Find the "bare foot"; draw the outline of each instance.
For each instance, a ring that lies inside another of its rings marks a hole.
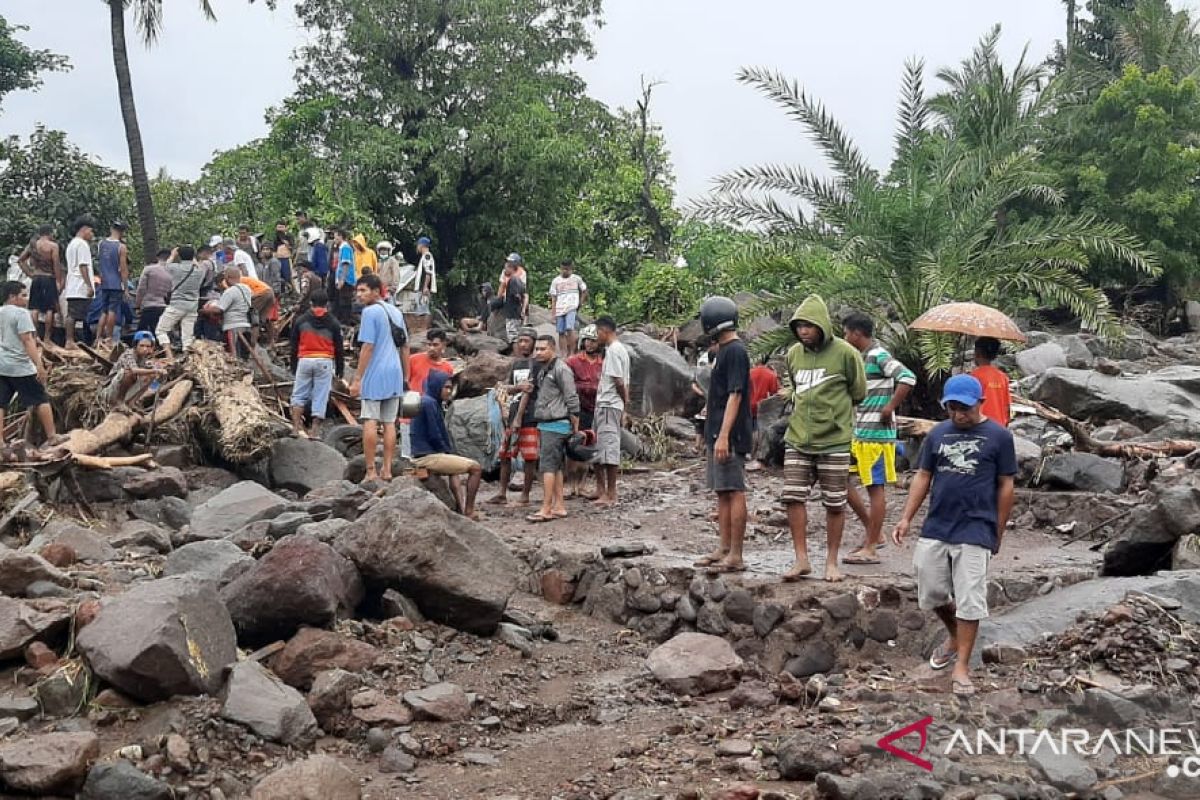
[[[531,504],[527,497],[523,499],[506,502],[506,507],[511,508],[518,508],[527,507]]]
[[[383,482],[391,482],[393,479],[393,475],[389,474],[381,474],[380,479]]]
[[[499,494],[485,501],[489,505],[498,505],[503,506],[508,504],[506,495],[502,494]]]
[[[786,573],[781,577],[784,582],[795,582],[812,573],[811,565],[806,561],[797,561],[797,563]]]
[[[731,573],[746,572],[746,567],[742,560],[730,560],[727,558],[713,565],[712,569],[717,572],[724,573]]]
[[[366,473],[363,478],[362,483],[367,483],[379,480],[379,475],[372,473]]]
[[[710,566],[718,563],[724,560],[728,553],[728,551],[718,549],[702,557],[695,562],[692,566],[705,567]]]
[[[614,505],[614,501],[611,500],[605,497],[600,497],[591,504],[599,508],[606,508],[610,507]]]
[[[843,580],[843,577],[841,573],[834,564],[831,563],[826,565],[825,571],[824,580],[828,582],[839,582]]]

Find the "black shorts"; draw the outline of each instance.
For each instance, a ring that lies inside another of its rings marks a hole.
[[[20,405],[24,408],[33,408],[48,402],[47,396],[43,387],[35,375],[14,377],[10,376],[0,376],[0,409],[5,408],[9,405],[14,396],[18,397]]]
[[[93,301],[91,298],[68,298],[67,303],[68,317],[75,322],[86,322],[89,309]]]
[[[29,291],[29,301],[28,306],[31,311],[49,312],[58,312],[59,293],[56,280],[53,276],[38,275],[33,277]]]
[[[745,476],[745,455],[731,452],[728,461],[721,463],[716,460],[711,442],[707,451],[706,468],[706,484],[708,489],[717,493],[742,492],[746,491]]]

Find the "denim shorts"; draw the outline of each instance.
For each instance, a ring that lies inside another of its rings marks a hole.
[[[575,331],[577,324],[577,310],[572,310],[563,315],[556,316],[556,329],[558,334],[564,334],[570,331]]]
[[[102,289],[100,293],[103,305],[102,310],[105,312],[113,312],[118,311],[125,298],[125,292],[120,289]]]
[[[292,396],[290,402],[293,407],[303,408],[311,403],[311,412],[313,417],[324,419],[333,382],[334,365],[332,360],[325,358],[301,358],[298,362]]]

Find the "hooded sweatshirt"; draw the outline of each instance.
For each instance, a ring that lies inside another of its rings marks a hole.
[[[411,450],[414,458],[441,453],[453,453],[453,449],[443,415],[441,393],[450,376],[443,372],[432,371],[426,381],[425,392],[422,396],[420,410],[410,423]]]
[[[858,350],[834,334],[830,315],[824,299],[812,294],[800,306],[791,319],[790,326],[795,333],[797,323],[803,321],[815,324],[824,336],[816,349],[810,350],[799,342],[788,349],[787,360],[794,402],[785,441],[788,445],[801,452],[817,454],[839,452],[849,452],[854,430],[855,408],[866,396],[867,387],[863,363]]]
[[[360,233],[355,235],[351,241],[352,246],[354,250],[354,256],[356,272],[358,276],[364,275],[364,268],[370,268],[372,272],[378,274],[378,259],[375,251],[370,248],[364,235]]]

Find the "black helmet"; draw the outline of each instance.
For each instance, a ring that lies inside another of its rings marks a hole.
[[[706,335],[713,336],[724,331],[736,329],[738,324],[738,309],[736,305],[731,299],[721,296],[714,296],[705,300],[701,307],[699,315],[703,330]]]
[[[566,444],[566,452],[568,459],[577,462],[587,463],[592,461],[597,454],[595,433],[591,431],[578,431],[568,438]]]

